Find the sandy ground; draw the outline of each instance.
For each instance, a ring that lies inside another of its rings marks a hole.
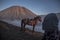
[[[15,26],[2,21],[0,21],[0,34],[1,40],[41,40],[43,35],[43,33],[37,32],[32,33],[32,31],[27,29],[26,30],[25,32],[21,31],[20,32],[20,27]]]

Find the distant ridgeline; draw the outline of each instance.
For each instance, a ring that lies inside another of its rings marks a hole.
[[[57,16],[60,21],[60,13],[55,13]],[[42,21],[46,15],[39,15],[42,17]]]

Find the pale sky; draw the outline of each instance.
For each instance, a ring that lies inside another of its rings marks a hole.
[[[9,7],[14,6],[16,5],[25,7],[30,10],[34,13],[38,15],[44,15],[50,13],[60,13],[60,0],[0,0],[0,11],[1,11]]]

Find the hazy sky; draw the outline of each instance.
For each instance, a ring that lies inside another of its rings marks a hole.
[[[36,14],[41,15],[51,13],[60,13],[60,0],[0,0],[0,11],[7,8],[11,6],[20,5],[18,6],[23,6],[30,10]]]

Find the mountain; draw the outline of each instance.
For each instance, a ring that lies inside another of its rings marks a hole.
[[[24,7],[18,6],[12,6],[8,8],[1,11],[0,12],[0,19],[18,19],[29,18],[33,18],[37,15],[35,14],[28,9]]]

